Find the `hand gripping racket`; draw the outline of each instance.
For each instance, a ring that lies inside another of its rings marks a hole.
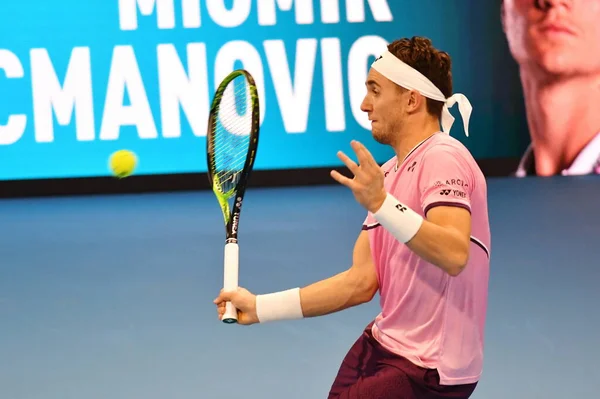
[[[209,181],[223,213],[226,232],[226,239],[224,251],[224,291],[234,291],[238,286],[239,255],[238,238],[239,221],[245,191],[255,160],[259,134],[259,100],[254,79],[248,71],[241,69],[234,71],[224,78],[216,90],[209,114],[207,137],[207,161]],[[222,321],[229,324],[237,323],[237,309],[228,301]]]

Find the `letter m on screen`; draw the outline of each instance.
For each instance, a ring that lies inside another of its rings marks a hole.
[[[136,30],[138,27],[138,14],[144,16],[151,16],[156,10],[157,18],[157,27],[160,29],[173,29],[175,26],[175,21],[174,0],[119,0],[119,21],[121,30]]]

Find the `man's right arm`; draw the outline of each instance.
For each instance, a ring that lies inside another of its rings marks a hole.
[[[368,232],[363,230],[356,241],[353,252],[352,265],[349,269],[332,277],[312,284],[303,288],[295,288],[283,291],[260,295],[255,295],[241,287],[233,292],[222,292],[214,301],[218,309],[220,319],[225,312],[225,303],[230,300],[238,310],[238,323],[246,325],[261,322],[321,316],[343,310],[370,301],[378,290],[378,281],[373,260],[371,254]]]
[[[353,264],[349,269],[334,276],[302,288],[296,288],[269,294],[257,295],[255,301],[255,312],[257,321],[262,322],[313,317],[320,316],[336,312],[370,301],[378,290],[378,282],[371,254],[368,233],[363,230],[356,241],[353,252]]]
[[[378,289],[378,281],[373,260],[371,254],[368,232],[363,230],[356,241],[353,252],[352,265],[349,269],[330,278],[317,282],[300,289],[300,295],[303,317],[316,317],[336,312],[368,302],[373,298]]]

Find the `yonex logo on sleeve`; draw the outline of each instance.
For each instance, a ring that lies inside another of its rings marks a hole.
[[[396,204],[396,208],[401,212],[403,212],[407,210],[407,208],[401,204]]]

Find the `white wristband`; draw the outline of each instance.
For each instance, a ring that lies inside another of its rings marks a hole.
[[[404,244],[409,241],[416,235],[424,220],[422,216],[400,202],[389,193],[388,193],[384,202],[380,209],[373,214],[376,220],[398,240]]]
[[[301,306],[300,292],[300,288],[295,288],[284,291],[256,296],[256,312],[260,323],[271,321],[299,319],[304,318]]]

